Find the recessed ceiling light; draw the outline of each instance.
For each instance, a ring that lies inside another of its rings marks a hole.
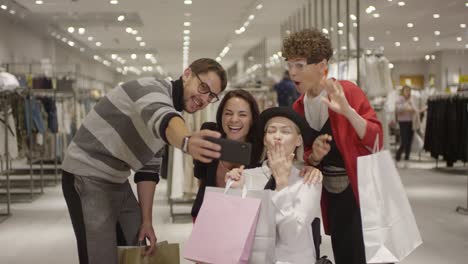
[[[190,45],[190,42],[189,41],[185,41],[184,40],[183,45],[186,46]]]
[[[399,42],[395,42],[395,46],[398,47],[402,44]]]
[[[93,41],[95,39],[91,36],[89,36],[88,39],[88,41]]]
[[[425,55],[425,60],[429,60],[430,59],[430,55]]]
[[[134,61],[137,57],[137,55],[135,54],[131,54],[131,57]]]
[[[38,5],[42,5],[43,3],[43,1],[41,0],[37,0],[34,2]]]
[[[193,4],[192,3],[192,1],[190,0],[185,0],[184,3],[184,4],[189,5]]]
[[[414,38],[413,36],[413,41],[416,42],[417,42],[419,41],[419,37],[415,36]]]
[[[346,46],[342,46],[341,49],[343,50],[347,50],[347,47]]]
[[[184,36],[183,38],[185,41],[190,40],[190,36]]]
[[[466,24],[462,23],[464,24],[460,24],[460,28],[466,28]]]
[[[405,2],[403,1],[399,1],[398,4],[400,6],[405,6]]]
[[[125,20],[125,16],[123,15],[119,15],[121,16],[118,16],[117,20],[120,21],[124,21]]]
[[[441,32],[439,31],[434,31],[434,35],[439,36]]]
[[[465,6],[468,7],[468,2],[465,2]]]
[[[152,56],[152,54],[148,54],[150,53],[146,54],[145,53],[145,58],[148,59],[150,59]]]
[[[146,46],[146,43],[144,42],[140,42],[139,46],[140,45],[142,47]]]
[[[407,27],[410,28],[414,27],[414,24],[413,23],[409,23],[408,22]]]
[[[376,8],[374,6],[370,5],[370,6],[366,8],[366,13],[369,14],[376,10]]]
[[[324,28],[323,27],[322,32],[325,34],[329,34],[329,33],[328,29]]]
[[[251,22],[247,21],[242,25],[245,27],[247,27],[250,23]]]
[[[259,10],[263,8],[263,6],[264,5],[260,4],[256,6],[256,9]]]
[[[9,13],[13,15],[17,13],[16,12],[15,10],[10,10]]]
[[[216,59],[217,62],[220,62],[221,60],[220,56],[219,58],[218,56]]]
[[[440,15],[438,14],[433,14],[433,18],[436,19],[440,18]]]
[[[74,33],[75,30],[74,27],[68,27],[68,32],[70,33]]]
[[[350,17],[353,21],[357,20],[357,19],[356,15],[352,14],[351,13]]]
[[[375,37],[371,36],[369,36],[368,40],[369,38],[369,41],[375,41]]]
[[[341,35],[343,35],[343,30],[339,29],[341,30],[338,30],[338,34]]]
[[[102,44],[101,42],[96,42],[96,44],[95,42],[96,46],[100,47]]]
[[[110,4],[116,5],[117,3],[118,5],[118,0],[110,0]]]
[[[393,69],[394,68],[394,64],[390,63],[389,63],[388,67],[390,68],[388,69]],[[390,0],[390,1],[391,1],[392,0]]]
[[[73,41],[68,41],[68,45],[72,47],[76,45],[75,44]]]
[[[354,22],[353,25],[355,27],[359,26],[358,25],[358,23]]]
[[[79,34],[82,35],[84,34],[86,30],[84,29],[86,28],[79,28],[78,31]]]
[[[131,34],[136,35],[138,34],[138,30],[133,30]]]
[[[440,46],[440,42],[436,42],[436,46]]]
[[[184,30],[183,33],[186,34],[190,34],[190,30]]]
[[[252,14],[250,15],[249,15],[248,19],[251,20],[252,20],[256,17]]]
[[[188,26],[187,27],[191,25],[191,23],[189,22],[184,22],[184,26]]]
[[[338,27],[342,28],[343,26],[344,28],[344,24],[342,22],[338,22]]]
[[[434,60],[435,60],[436,56],[435,55],[431,55],[431,59]]]
[[[133,29],[131,27],[127,27],[126,30],[127,33],[132,33]]]
[[[456,40],[460,42],[461,40],[462,42],[462,37],[457,37]]]
[[[8,7],[5,5],[1,5],[1,7],[0,5],[1,9],[6,10]]]
[[[92,57],[96,60],[99,60],[101,58],[97,55],[95,55]]]
[[[64,42],[67,42],[68,41],[67,38],[63,37],[61,40]]]
[[[378,13],[374,13],[373,16],[375,18],[379,18],[380,16],[380,14]]]
[[[113,59],[117,59],[117,54],[111,54],[111,58]]]
[[[141,41],[142,39],[142,37],[141,36],[137,36],[135,39],[137,40],[135,41]]]
[[[468,44],[465,44],[465,48],[468,49]]]

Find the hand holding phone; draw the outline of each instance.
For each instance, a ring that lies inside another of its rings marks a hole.
[[[221,155],[219,159],[225,161],[231,162],[233,163],[246,165],[250,164],[252,147],[250,143],[243,142],[222,138],[205,137],[205,139],[221,146],[221,152],[220,150]]]

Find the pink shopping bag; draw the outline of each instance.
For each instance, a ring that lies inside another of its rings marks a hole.
[[[199,263],[229,264],[248,263],[253,243],[257,223],[261,200],[259,199],[245,197],[246,190],[241,197],[231,196],[226,193],[230,186],[228,183],[224,193],[214,192],[207,190],[205,194],[203,204],[198,215],[191,234],[184,248],[184,258]]]

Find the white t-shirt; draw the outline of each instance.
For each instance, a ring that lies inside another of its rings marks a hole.
[[[307,264],[314,263],[316,257],[311,224],[314,218],[321,218],[320,203],[322,184],[310,185],[303,183],[303,178],[299,176],[300,169],[293,166],[289,180],[289,186],[274,194],[272,198],[274,204],[277,209],[276,214],[277,235],[276,244],[276,264]],[[265,161],[262,166],[256,168],[244,170],[245,181],[249,190],[262,190],[271,176],[271,170]]]
[[[320,95],[314,98],[310,98],[306,93],[304,99],[304,103],[305,117],[310,126],[315,130],[320,131],[323,126],[329,118],[328,107],[326,104],[321,101],[321,97],[327,96],[326,90],[323,90]]]

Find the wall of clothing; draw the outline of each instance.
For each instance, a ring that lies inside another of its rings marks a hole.
[[[446,162],[448,167],[452,167],[456,161],[468,162],[468,93],[464,92],[456,95],[437,95],[430,97],[428,101],[427,122],[425,132],[424,149],[430,152],[431,156],[437,159],[441,156]]]
[[[385,96],[394,89],[391,77],[391,72],[389,66],[389,62],[386,57],[377,55],[364,55],[359,59],[360,67],[360,86],[365,92],[370,99],[379,96]],[[357,66],[357,58],[349,58],[351,59],[330,63],[329,66],[329,76],[338,79],[351,80],[349,81],[357,82],[358,77]]]

